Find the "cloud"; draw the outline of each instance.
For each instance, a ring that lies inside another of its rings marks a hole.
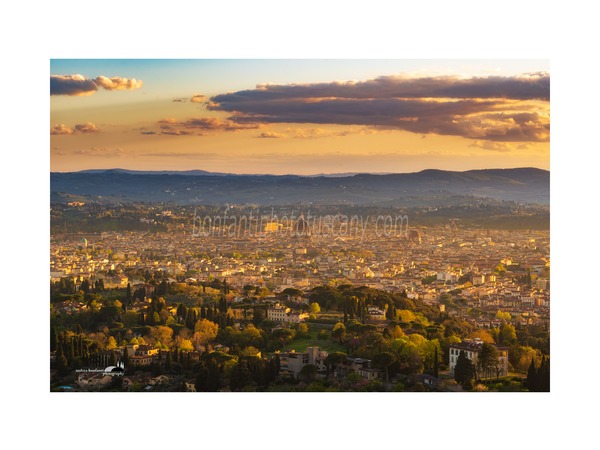
[[[187,102],[187,98],[176,98],[171,101],[175,102]]]
[[[76,124],[75,127],[75,132],[80,133],[96,133],[100,131],[96,126],[96,125],[90,122],[86,122],[88,123],[80,124]]]
[[[514,146],[510,144],[505,142],[483,141],[474,141],[469,147],[495,151],[504,152],[512,151],[514,148]]]
[[[180,126],[187,128],[221,131],[235,131],[239,130],[260,128],[260,125],[252,123],[238,123],[230,120],[211,117],[207,118],[192,118],[178,124]]]
[[[549,76],[546,72],[510,77],[425,77],[387,76],[361,82],[341,82],[281,85],[263,84],[254,89],[213,96],[208,104],[208,110],[226,111],[231,114],[230,120],[240,124],[295,123],[358,125],[383,129],[398,129],[424,134],[454,135],[472,139],[506,141],[547,141],[549,137]]]
[[[169,152],[151,152],[141,153],[137,156],[144,157],[173,158],[198,159],[204,159],[208,158],[219,159],[223,159],[223,155],[218,153],[206,152],[180,152],[173,151]]]
[[[515,76],[460,77],[456,76],[414,77],[403,75],[382,76],[371,80],[361,81],[338,81],[323,83],[311,83],[282,85],[272,84],[258,84],[256,89],[218,95],[210,99],[216,103],[239,102],[259,100],[273,100],[295,98],[348,98],[359,99],[390,98],[504,98],[524,100],[540,99],[549,100],[550,75],[546,71]]]
[[[378,131],[368,127],[351,127],[343,130],[333,130],[321,128],[298,128],[294,129],[288,128],[285,130],[289,137],[300,139],[309,139],[331,137],[341,137],[358,134],[361,135],[378,133],[384,130]]]
[[[73,129],[68,127],[63,124],[59,124],[51,128],[51,130],[50,134],[53,135],[71,135],[75,132],[74,131]]]
[[[50,135],[72,135],[77,134],[98,133],[100,130],[96,126],[96,125],[90,122],[82,124],[77,124],[72,128],[69,127],[63,124],[56,125],[51,128]]]
[[[475,148],[479,148],[487,150],[502,152],[509,152],[515,150],[528,150],[531,146],[527,144],[521,144],[517,145],[513,143],[507,142],[490,141],[486,140],[484,141],[476,140],[468,147]]]
[[[143,83],[141,80],[131,79],[120,77],[111,77],[99,76],[94,79],[87,78],[79,74],[72,75],[51,75],[50,82],[50,95],[84,96],[92,95],[100,88],[111,91],[114,90],[134,90],[142,87]]]
[[[165,135],[169,135],[182,136],[195,134],[191,132],[186,130],[164,130],[160,132],[160,134]]]
[[[288,137],[284,134],[270,131],[265,131],[256,136],[258,138],[283,138]]]
[[[201,94],[194,94],[190,100],[192,102],[197,103],[201,103],[205,102],[206,96]]]
[[[141,88],[143,84],[142,80],[131,79],[119,77],[114,77],[110,78],[103,76],[99,76],[94,80],[96,84],[107,90],[131,90]]]
[[[74,153],[75,155],[97,157],[121,157],[125,155],[124,149],[120,148],[96,147],[91,147],[91,148],[75,150]]]
[[[168,118],[162,119],[157,122],[158,128],[155,130],[142,131],[142,134],[154,134],[180,136],[185,136],[189,135],[202,136],[214,135],[221,132],[230,132],[234,131],[258,129],[262,127],[262,124],[250,123],[239,123],[230,120],[211,117],[197,117],[184,120],[179,120],[172,118]]]

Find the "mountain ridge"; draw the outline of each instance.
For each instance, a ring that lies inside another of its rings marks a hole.
[[[304,202],[365,205],[379,203],[401,204],[403,198],[415,198],[434,195],[470,196],[528,203],[549,204],[550,172],[543,169],[525,167],[509,169],[483,169],[458,172],[432,169],[409,173],[376,174],[362,173],[345,176],[323,176],[230,174],[214,173],[196,170],[190,171],[128,171],[124,169],[115,169],[51,173],[51,192],[114,198],[129,201],[141,201],[174,202],[183,204],[200,203],[217,204],[221,203],[282,204]]]

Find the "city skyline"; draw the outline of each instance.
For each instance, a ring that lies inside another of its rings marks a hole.
[[[549,170],[549,62],[541,60],[51,60],[51,171],[64,172],[90,169],[173,170],[199,169],[216,172],[314,175],[324,173],[369,172],[376,173],[413,172],[429,168],[462,171],[471,169],[533,167]]]

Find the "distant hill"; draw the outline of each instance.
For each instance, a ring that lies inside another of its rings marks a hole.
[[[325,176],[269,175],[244,175],[213,173],[200,170],[182,171],[133,171],[121,169],[99,170],[65,173],[51,173],[51,192],[81,196],[101,197],[106,200],[123,201],[175,202],[182,204],[243,204],[276,205],[299,203],[373,205],[402,206],[408,200],[417,205],[420,198],[468,196],[529,203],[549,204],[550,176],[549,171],[533,168],[473,170],[461,172],[437,170],[426,170],[414,173],[396,174],[364,174]]]

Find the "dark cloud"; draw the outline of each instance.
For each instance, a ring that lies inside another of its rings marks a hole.
[[[467,138],[502,141],[547,141],[549,137],[549,114],[547,101],[549,97],[549,76],[546,72],[512,77],[473,77],[469,78],[449,77],[410,78],[405,76],[383,77],[362,82],[341,82],[288,85],[260,85],[255,89],[220,95],[210,98],[208,110],[227,111],[233,115],[229,119],[239,124],[278,123],[300,123],[357,125],[402,130],[425,134],[431,133],[462,136]]]
[[[509,77],[494,76],[462,78],[454,76],[422,77],[418,78],[401,75],[379,77],[373,80],[302,84],[279,85],[271,84],[260,84],[256,89],[218,95],[210,99],[219,104],[230,102],[238,104],[246,101],[287,99],[292,98],[347,98],[360,99],[391,98],[503,98],[523,100],[539,99],[549,100],[550,77],[548,73],[541,72]]]
[[[78,74],[72,75],[51,75],[50,82],[50,95],[57,95],[80,96],[92,95],[100,88],[107,90],[131,90],[140,88],[143,84],[142,80],[131,79],[120,77],[111,77],[99,76],[94,79],[90,79]]]

